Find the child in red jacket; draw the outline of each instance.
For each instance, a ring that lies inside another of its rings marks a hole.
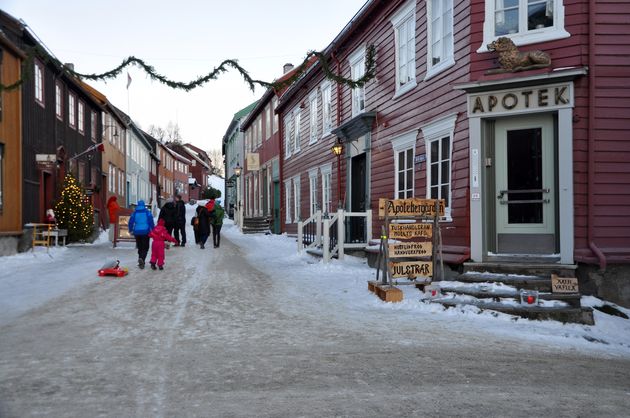
[[[165,257],[165,241],[167,240],[177,244],[177,241],[170,235],[165,227],[165,223],[164,219],[158,219],[158,225],[148,234],[152,239],[153,237],[150,264],[152,269],[156,270],[156,261],[160,270],[163,270],[163,268]]]

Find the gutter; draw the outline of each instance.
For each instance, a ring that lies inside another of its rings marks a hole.
[[[594,217],[595,161],[595,79],[595,20],[596,0],[589,0],[589,69],[588,80],[589,84],[588,127],[588,183],[587,208],[588,212],[587,223],[587,239],[590,250],[594,253],[598,260],[599,266],[601,271],[605,271],[607,264],[606,257],[594,241]]]

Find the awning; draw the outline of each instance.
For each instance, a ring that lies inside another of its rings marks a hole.
[[[376,111],[371,112],[365,112],[358,115],[347,121],[337,128],[332,130],[333,135],[334,134],[344,142],[350,142],[362,136],[371,131],[373,123],[376,117]]]

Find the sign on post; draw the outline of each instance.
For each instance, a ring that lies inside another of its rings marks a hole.
[[[432,257],[432,242],[403,242],[405,243],[389,244],[389,258],[414,257]]]
[[[436,215],[435,199],[422,199],[418,198],[404,199],[387,199],[381,198],[379,201],[379,216],[384,217],[386,216],[391,218],[404,217],[419,217],[434,218]],[[438,216],[445,216],[445,202],[443,199],[439,201]]]
[[[420,237],[428,238],[432,238],[432,230],[433,225],[426,223],[391,223],[389,226],[389,237],[392,239],[399,239],[422,238]]]
[[[410,261],[408,262],[390,262],[390,267],[393,278],[413,278],[422,277],[427,278],[432,277],[433,273],[432,262],[428,261]]]

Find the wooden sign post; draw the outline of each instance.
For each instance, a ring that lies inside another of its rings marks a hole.
[[[423,278],[422,286],[430,283],[436,270],[436,262],[435,249],[441,247],[439,224],[439,217],[444,215],[445,201],[432,199],[388,199],[380,198],[379,203],[379,216],[385,219],[382,229],[377,264],[376,282],[368,282],[368,290],[375,292],[382,300],[391,301],[382,295],[387,295],[393,288],[399,292],[398,300],[402,300],[402,293],[393,284],[414,284],[417,279]],[[412,283],[403,283],[393,282],[394,278],[407,278]],[[415,240],[405,242],[389,243],[389,239],[402,240]]]

